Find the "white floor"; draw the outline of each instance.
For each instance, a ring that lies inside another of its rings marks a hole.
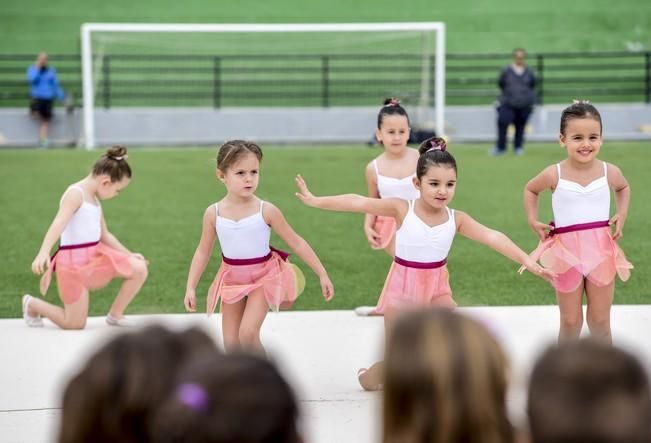
[[[357,317],[350,311],[270,313],[263,328],[263,340],[270,354],[293,385],[301,402],[306,443],[379,442],[381,394],[364,392],[357,385],[356,370],[376,360],[381,354],[380,344],[383,333],[382,317]],[[105,326],[104,318],[91,318],[85,331],[62,331],[47,322],[46,328],[27,328],[21,319],[0,320],[0,442],[55,442],[60,410],[60,396],[68,377],[78,369],[92,351],[121,330]],[[458,309],[481,320],[498,337],[510,356],[515,371],[510,405],[515,420],[521,419],[524,401],[524,387],[528,372],[536,357],[545,347],[555,341],[558,324],[558,312],[556,306],[530,306],[526,307],[485,307],[463,308]],[[615,343],[634,352],[651,369],[651,305],[619,306],[613,308],[612,320]],[[219,335],[219,315],[208,319],[202,313],[152,316],[133,316],[142,324],[160,322],[172,328],[201,326],[217,339]]]

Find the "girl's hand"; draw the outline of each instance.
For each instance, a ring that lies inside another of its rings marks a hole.
[[[370,226],[365,226],[364,229],[369,245],[376,247],[380,247],[380,235]]]
[[[523,265],[525,266],[528,271],[537,276],[546,280],[546,281],[550,281],[558,276],[557,274],[541,266],[535,261],[529,258]]]
[[[610,226],[614,225],[613,240],[617,240],[623,238],[623,228],[627,217],[620,215],[622,214],[616,213],[609,221]]]
[[[546,224],[536,220],[529,222],[531,228],[538,236],[541,241],[545,240],[549,235],[549,231],[553,230],[553,226],[549,224]]]
[[[295,179],[296,184],[300,191],[295,194],[302,202],[308,206],[315,207],[315,202],[316,198],[309,190],[305,181],[299,173]]]
[[[196,312],[196,293],[195,289],[187,289],[186,292],[184,299],[184,304],[186,311],[191,312]]]
[[[326,301],[330,301],[334,296],[334,287],[332,283],[327,275],[320,277],[320,282],[322,293]]]
[[[33,262],[31,266],[32,272],[37,275],[40,275],[44,273],[46,269],[50,268],[51,262],[49,255],[46,253],[39,252]]]

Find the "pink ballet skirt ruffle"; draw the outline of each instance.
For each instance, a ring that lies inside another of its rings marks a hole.
[[[585,277],[597,286],[605,286],[611,283],[617,274],[622,281],[628,281],[633,266],[626,258],[623,252],[613,238],[609,227],[600,227],[600,228],[581,230],[556,234],[539,243],[538,247],[530,254],[531,258],[541,263],[545,267],[558,274],[557,278],[553,279],[551,284],[558,292],[565,293],[572,292],[578,288]]]
[[[46,294],[50,284],[53,271],[56,275],[57,285],[61,300],[66,304],[71,304],[77,301],[84,291],[101,289],[117,276],[128,277],[132,275],[133,270],[129,260],[131,255],[101,243],[85,247],[73,247],[69,249],[59,249],[54,256],[50,266],[42,277],[40,283],[40,291],[42,295]]]
[[[241,265],[231,265],[223,261],[209,289],[207,299],[207,315],[213,314],[221,297],[223,303],[231,304],[238,302],[255,290],[262,287],[267,302],[272,310],[277,311],[281,308],[290,308],[304,288],[304,277],[299,268],[292,264],[276,250],[272,249],[271,256],[267,261],[261,263]]]
[[[372,249],[385,249],[389,244],[395,235],[396,229],[397,224],[395,218],[391,217],[381,216],[377,216],[373,225],[373,229],[378,233],[380,237],[380,241],[379,245],[371,245]]]
[[[380,298],[376,307],[376,312],[384,313],[387,308],[412,309],[421,307],[438,306],[452,308],[456,307],[449,284],[449,276],[446,264],[437,268],[422,269],[405,266],[394,261],[389,271]]]

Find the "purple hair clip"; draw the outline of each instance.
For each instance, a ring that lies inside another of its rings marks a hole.
[[[176,396],[181,403],[196,411],[204,411],[208,405],[208,396],[203,387],[195,383],[185,383],[177,387]]]
[[[430,143],[431,147],[425,153],[436,150],[446,151],[446,143],[444,140],[436,139],[437,140],[432,140]]]

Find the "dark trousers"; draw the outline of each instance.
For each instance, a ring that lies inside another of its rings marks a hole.
[[[498,128],[498,137],[496,145],[497,149],[501,151],[506,150],[507,130],[508,126],[513,123],[515,128],[514,147],[517,148],[523,148],[524,136],[524,130],[528,119],[532,111],[532,107],[522,108],[514,108],[508,105],[503,104],[497,108],[498,116],[498,120],[497,124]]]

